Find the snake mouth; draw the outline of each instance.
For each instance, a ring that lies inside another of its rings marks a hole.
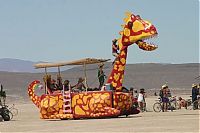
[[[158,48],[158,47],[155,43],[154,44],[152,40],[157,37],[157,34],[152,35],[147,37],[142,38],[142,39],[137,41],[136,44],[140,47],[138,48],[142,49],[146,51],[150,51],[154,50]]]

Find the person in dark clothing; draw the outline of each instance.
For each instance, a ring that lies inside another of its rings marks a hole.
[[[64,86],[64,91],[69,91],[69,87],[70,89],[69,84],[69,80],[65,80],[63,84]]]
[[[106,75],[104,74],[103,69],[104,64],[102,64],[99,66],[98,73],[99,87],[100,90],[101,88],[104,84],[105,79]]]
[[[129,91],[132,96],[134,97],[134,88],[132,86]]]
[[[117,45],[117,39],[113,39],[112,42],[112,54],[115,58],[112,64],[116,63],[114,62],[118,59],[119,51],[118,53],[119,47]]]
[[[171,90],[169,90],[167,85],[165,83],[162,87],[161,91],[160,89],[160,94],[159,95],[161,99],[163,104],[162,105],[162,111],[165,112],[167,111],[168,107],[169,97],[169,93],[171,96],[170,91]]]
[[[56,83],[57,90],[62,90],[63,89],[62,80],[61,76],[59,75],[57,75],[57,85]]]
[[[192,102],[196,101],[197,99],[198,94],[199,95],[198,89],[196,84],[192,84]],[[193,104],[193,109],[198,109],[198,106],[196,102]]]
[[[51,92],[55,92],[57,89],[57,87],[56,80],[52,79],[51,81],[50,88],[49,88]]]
[[[6,97],[6,93],[7,92],[3,91],[3,85],[1,84],[0,97],[0,106],[1,106],[5,105]]]

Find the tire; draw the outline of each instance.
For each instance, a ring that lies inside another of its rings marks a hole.
[[[9,119],[10,121],[13,117],[12,111],[11,113],[7,108],[3,107],[2,118],[4,114],[9,115]],[[7,116],[6,115],[6,117],[7,117]]]
[[[10,119],[10,117],[8,113],[4,112],[3,111],[2,117],[4,120],[5,121],[9,121]]]
[[[10,120],[12,120],[14,115],[13,116],[12,112],[9,111]]]
[[[159,104],[158,102],[153,105],[153,110],[156,112],[160,112],[162,110],[162,106],[160,102]]]
[[[192,110],[193,109],[193,105],[191,104],[192,105],[187,105],[187,110]]]
[[[172,111],[175,110],[176,110],[176,104],[173,102],[172,102],[168,104],[168,109]]]
[[[187,102],[187,108],[188,110],[192,110],[193,107],[192,102],[193,101],[189,100]]]
[[[193,110],[195,110],[199,108],[199,104],[198,100],[197,100],[193,102],[193,107],[192,105]],[[195,107],[196,104],[196,109]]]

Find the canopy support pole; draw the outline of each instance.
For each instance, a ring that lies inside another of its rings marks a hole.
[[[84,66],[84,70],[85,82],[86,91],[87,93],[88,86],[87,81],[86,68],[86,64],[84,62],[83,68]]]
[[[60,67],[58,65],[58,72],[60,78],[61,76]]]
[[[45,72],[46,78],[45,81],[46,79],[45,84],[45,94],[47,94],[47,68],[45,66]]]

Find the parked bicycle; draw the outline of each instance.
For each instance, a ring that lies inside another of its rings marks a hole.
[[[198,99],[193,102],[192,101],[191,99],[187,99],[186,102],[187,100],[187,108],[188,110],[192,110],[193,108],[193,110],[198,109],[200,109],[200,96],[198,96]]]
[[[172,111],[177,109],[177,104],[178,106],[176,99],[176,97],[171,97],[169,100],[168,104],[167,102],[167,108],[168,106],[167,110],[171,110]],[[161,98],[158,98],[158,100],[155,100],[158,102],[154,103],[153,108],[154,111],[157,112],[164,111],[163,107],[163,103]]]
[[[14,115],[15,117],[18,113],[18,109],[16,109],[14,104],[11,106],[6,105],[5,100],[6,102],[6,93],[7,92],[3,91],[3,87],[1,84],[0,97],[0,117],[1,115],[4,121],[8,121],[12,119]]]

